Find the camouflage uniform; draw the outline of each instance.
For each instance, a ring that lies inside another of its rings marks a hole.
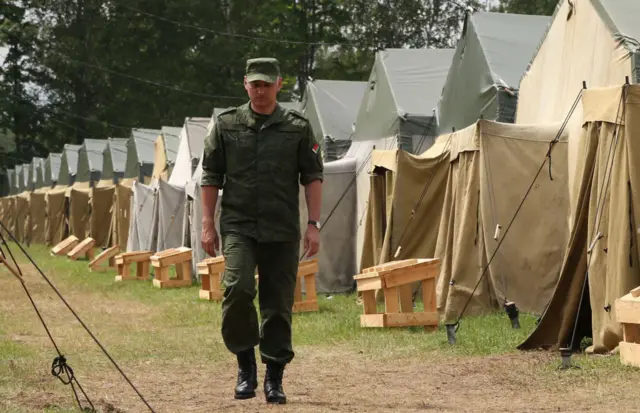
[[[262,362],[289,363],[294,357],[291,340],[292,309],[300,249],[299,184],[306,185],[315,180],[323,180],[323,161],[309,123],[301,114],[278,106],[271,116],[256,114],[248,104],[221,112],[205,140],[201,186],[224,188],[221,204],[220,230],[226,265],[224,277],[226,288],[223,299],[222,334],[227,348],[236,355],[259,344]],[[253,301],[256,295],[255,268],[259,268],[259,300],[262,322],[259,330],[257,315]]]

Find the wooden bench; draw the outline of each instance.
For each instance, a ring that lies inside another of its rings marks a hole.
[[[319,309],[317,298],[317,294],[315,276],[319,269],[317,258],[301,262],[298,269],[296,286],[295,291],[294,298],[293,313],[305,312],[318,311]],[[306,299],[303,301],[302,284],[303,280],[304,282]]]
[[[117,268],[116,264],[115,259],[119,252],[119,247],[117,244],[113,246],[104,250],[89,263],[89,268],[91,272],[103,272],[109,269]]]
[[[94,239],[90,237],[88,237],[81,242],[76,245],[72,250],[67,253],[67,256],[72,260],[78,260],[80,257],[85,256],[87,260],[92,261],[94,258],[94,248],[96,243]]]
[[[315,276],[319,269],[317,259],[300,262],[298,270],[294,298],[293,312],[307,312],[319,310],[316,287]],[[198,274],[201,275],[202,287],[199,293],[199,297],[206,300],[219,301],[223,299],[223,291],[221,290],[222,274],[225,269],[225,262],[224,257],[215,257],[206,259],[197,264]],[[302,282],[305,287],[305,298],[303,301]],[[255,278],[259,283],[259,276],[256,271]]]
[[[192,249],[184,247],[170,249],[157,253],[150,258],[151,264],[156,269],[156,275],[153,281],[153,285],[158,288],[175,288],[191,286],[192,282],[191,272],[192,260]],[[174,280],[169,278],[169,270],[171,266],[175,267],[177,276]]]
[[[221,288],[222,274],[225,269],[225,262],[224,257],[214,257],[206,259],[197,264],[197,271],[201,278],[201,284],[202,286],[199,292],[199,298],[202,299],[212,301],[221,301],[223,296]]]
[[[115,257],[115,262],[118,270],[118,274],[115,278],[115,281],[136,280],[148,280],[150,275],[149,266],[150,262],[150,258],[154,253],[150,251],[133,251],[119,254]],[[136,272],[135,276],[130,276],[130,266],[132,263],[136,263]]]
[[[51,251],[51,255],[57,256],[66,255],[79,243],[79,239],[73,235],[71,235],[53,247]]]
[[[622,364],[640,367],[640,287],[637,287],[624,296],[616,300],[615,309],[616,321],[622,324],[623,332],[623,341],[619,343],[620,357]]]
[[[363,270],[361,274],[355,276],[358,291],[362,293],[364,314],[361,315],[361,327],[393,327],[424,326],[427,330],[438,326],[438,317],[436,305],[436,280],[439,273],[440,259],[408,259],[410,260],[395,261]],[[422,282],[422,291],[424,307],[423,312],[413,312],[412,284],[416,282]],[[384,294],[385,312],[377,313],[376,290],[382,290]]]

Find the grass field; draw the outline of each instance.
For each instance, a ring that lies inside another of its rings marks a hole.
[[[504,314],[464,318],[454,347],[448,344],[444,327],[430,333],[420,329],[364,329],[359,326],[360,308],[353,296],[320,297],[320,312],[294,315],[294,346],[297,356],[286,371],[284,384],[290,404],[268,408],[291,412],[454,411],[524,411],[531,412],[570,411],[619,412],[636,410],[636,389],[640,371],[620,365],[618,356],[574,356],[580,369],[558,371],[559,355],[545,352],[519,352],[514,348],[534,329],[535,317],[521,314],[522,330],[513,330]],[[238,402],[232,398],[236,370],[234,358],[226,351],[220,335],[220,304],[198,300],[198,287],[160,291],[147,282],[114,283],[114,272],[90,273],[86,261],[71,262],[64,258],[50,256],[47,247],[33,246],[28,251],[157,412],[261,411],[267,409],[262,394],[253,400]],[[56,353],[18,281],[5,270],[0,268],[0,393],[0,412],[75,412],[72,391],[49,373]],[[148,410],[41,276],[21,257],[25,280],[60,349],[99,411],[110,412],[143,412]],[[260,382],[265,370],[259,365]]]

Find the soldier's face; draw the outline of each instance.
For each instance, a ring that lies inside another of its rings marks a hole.
[[[253,103],[259,106],[265,105],[266,106],[273,104],[277,99],[277,95],[282,86],[282,80],[280,77],[276,83],[269,83],[262,81],[247,82],[246,77],[244,84],[250,99]]]

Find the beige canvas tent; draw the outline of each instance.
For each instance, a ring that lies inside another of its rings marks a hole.
[[[403,150],[377,150],[372,153],[371,188],[365,224],[365,238],[361,266],[365,268],[381,264],[390,261],[418,257],[434,257],[438,230],[446,186],[447,172],[449,168],[449,142],[446,136],[439,138],[432,147],[421,155],[413,155]]]
[[[529,68],[521,81],[516,123],[525,124],[559,122],[564,120],[585,81],[588,89],[623,84],[627,75],[631,83],[636,83],[640,74],[639,67],[640,26],[637,22],[637,17],[640,13],[640,3],[636,0],[560,0],[550,27]],[[578,152],[578,141],[582,124],[582,105],[578,107],[570,122],[569,183],[572,199],[576,199],[579,176],[575,174]],[[571,210],[575,211],[576,206],[572,205]]]
[[[160,133],[154,142],[154,162],[152,174],[152,179],[168,181],[176,161],[176,158],[180,141],[180,136],[182,129],[177,127],[173,127],[163,126]]]
[[[477,314],[492,310],[508,301],[514,302],[522,311],[539,313],[543,311],[554,289],[568,235],[567,215],[568,211],[566,162],[567,156],[567,130],[560,136],[551,153],[551,158],[544,160],[551,143],[558,136],[561,124],[523,126],[479,120],[475,125],[449,135],[451,149],[445,196],[434,255],[442,260],[440,276],[437,283],[437,298],[438,310],[445,323],[454,323],[469,301],[464,315]],[[526,194],[526,199],[509,229],[510,224]],[[537,171],[542,171],[532,186]]]
[[[374,151],[372,183],[362,263],[365,267],[394,259],[438,257],[443,261],[437,291],[439,311],[444,322],[449,323],[456,321],[468,299],[472,297],[465,314],[476,314],[493,310],[506,299],[514,301],[521,310],[542,312],[555,285],[568,230],[566,223],[567,204],[566,189],[566,132],[552,151],[551,169],[539,177],[509,232],[504,233],[527,190],[545,158],[549,145],[560,129],[560,125],[542,126],[519,126],[488,121],[479,121],[466,129],[439,137],[431,149],[418,157],[402,151]],[[481,280],[484,268],[502,240],[501,245],[486,274]],[[494,239],[498,224],[502,229]],[[478,289],[470,295],[480,280]]]
[[[57,184],[60,170],[61,162],[61,154],[55,153],[50,153],[44,162],[44,181],[43,186],[47,188],[54,188]]]
[[[576,155],[576,167],[577,185],[573,201],[577,208],[558,283],[551,300],[537,328],[520,347],[521,349],[570,347],[578,350],[583,337],[593,337],[593,346],[586,351],[600,353],[613,350],[622,339],[622,327],[616,320],[616,300],[640,284],[640,248],[637,229],[640,221],[640,111],[640,86],[592,89],[585,91],[582,101],[583,122]]]

